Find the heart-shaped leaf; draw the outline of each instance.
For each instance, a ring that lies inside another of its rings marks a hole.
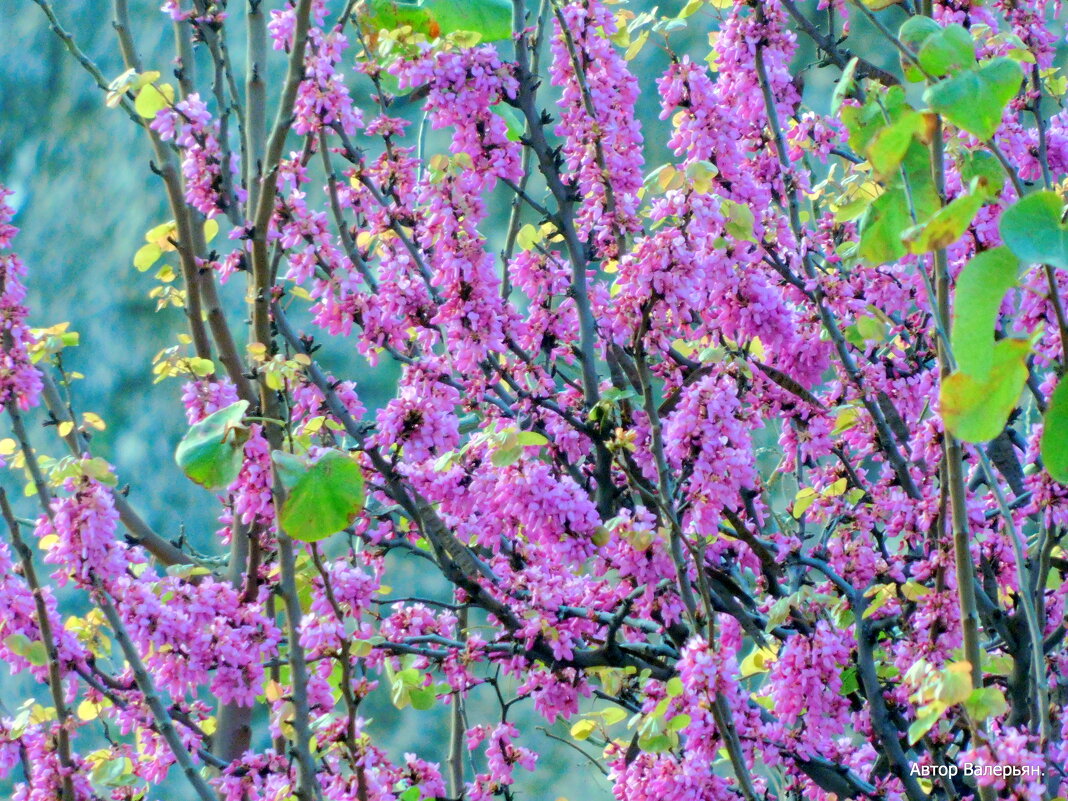
[[[973,720],[982,721],[988,718],[1004,714],[1009,708],[1001,690],[994,686],[977,688],[971,691],[968,697],[964,702],[965,707]]]
[[[1019,263],[1007,247],[1003,246],[977,254],[964,268],[957,279],[954,301],[951,346],[960,371],[981,382],[988,377],[992,364],[992,352],[995,344],[994,334],[1000,308],[1006,292],[1017,283]]]
[[[857,152],[864,152],[873,136],[888,125],[898,119],[905,113],[912,110],[907,101],[904,89],[900,86],[892,86],[880,96],[870,94],[863,105],[859,106],[852,105],[843,107],[840,112],[842,122],[849,132],[849,146]]]
[[[979,194],[966,194],[955,199],[941,209],[926,223],[911,229],[902,236],[909,253],[919,254],[933,251],[947,247],[955,242],[961,237],[982,204],[984,198]]]
[[[999,230],[1005,243],[1020,260],[1026,263],[1039,263],[1062,269],[1068,269],[1068,230],[1063,221],[1064,208],[1060,197],[1052,191],[1040,191],[1029,195],[1004,211],[999,224]]]
[[[864,152],[878,177],[890,176],[900,165],[913,138],[921,134],[924,129],[923,115],[908,109],[897,120],[878,131],[870,140]]]
[[[1044,417],[1044,424],[1040,448],[1042,459],[1046,469],[1055,480],[1063,484],[1068,484],[1068,381],[1062,378],[1051,396]]]
[[[905,255],[906,251],[901,235],[911,222],[908,210],[907,199],[903,190],[895,188],[879,196],[870,206],[861,223],[861,231],[858,253],[867,263],[880,264],[893,261]]]
[[[212,413],[191,427],[178,445],[175,455],[176,463],[191,480],[209,489],[224,489],[236,479],[240,471],[244,445],[249,435],[248,428],[241,422],[249,403],[243,400]]]
[[[174,89],[169,83],[158,86],[150,84],[143,87],[138,93],[135,99],[135,109],[140,116],[147,119],[153,119],[159,111],[173,105],[174,99]]]
[[[995,58],[976,70],[963,72],[943,80],[927,89],[924,97],[931,109],[941,114],[953,124],[982,140],[989,140],[999,127],[1005,106],[1019,89],[1022,75],[1019,65],[1013,60],[1006,58]]]
[[[988,441],[1001,433],[1022,392],[1028,373],[1026,361],[1031,346],[1028,340],[1006,339],[997,342],[992,350],[991,368],[985,380],[979,380],[959,370],[948,376],[942,385],[940,393],[941,411],[945,427],[960,440],[975,443]]]
[[[289,489],[278,520],[282,528],[291,538],[305,542],[319,541],[348,527],[364,506],[364,481],[361,468],[355,461],[339,451],[327,451],[314,464],[307,465],[297,458],[276,450],[273,455],[279,478]]]
[[[951,24],[927,37],[917,53],[917,58],[921,66],[928,74],[938,77],[954,74],[975,67],[975,48],[973,39],[966,29],[958,24]]]
[[[913,53],[917,53],[922,47],[925,41],[943,30],[941,26],[930,17],[922,15],[916,15],[908,18],[899,29],[898,37],[905,46]],[[917,82],[924,79],[923,71],[916,66],[911,59],[902,56],[900,60],[906,79],[912,82]]]
[[[974,185],[976,191],[982,194],[988,199],[995,198],[1000,195],[1006,181],[1006,176],[996,157],[986,150],[975,150],[962,153],[958,162],[962,183]]]

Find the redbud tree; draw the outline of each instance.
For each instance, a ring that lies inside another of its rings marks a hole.
[[[195,801],[485,801],[536,786],[541,731],[568,743],[620,801],[1056,799],[1068,795],[1068,651],[1065,640],[1068,503],[1068,316],[1066,79],[1055,66],[1060,4],[1037,0],[828,0],[816,8],[790,0],[702,0],[640,13],[606,0],[169,1],[144,24],[174,27],[174,53],[140,53],[125,0],[115,0],[111,20],[126,72],[103,75],[48,0],[36,0],[53,31],[101,90],[101,102],[140,127],[171,216],[147,232],[132,265],[159,278],[153,297],[180,325],[152,370],[180,384],[188,432],[156,456],[176,463],[218,511],[209,554],[152,529],[138,511],[152,476],[119,476],[91,442],[106,421],[78,410],[78,385],[61,358],[77,335],[24,304],[28,272],[13,251],[12,209],[0,211],[1,399],[8,423],[0,573],[0,657],[39,686],[0,720],[0,765],[19,801],[156,798],[163,781]],[[413,730],[410,753],[386,753],[362,705],[377,698],[448,721],[432,740]],[[669,133],[667,162],[644,163],[642,117],[655,108]],[[387,402],[369,405],[366,394],[374,364],[396,364]],[[662,48],[667,70],[637,77],[628,64],[643,46]],[[672,36],[684,28],[708,37],[707,58],[676,53]],[[836,87],[818,111],[803,100],[802,73]],[[391,579],[401,556],[420,565],[415,583]],[[219,285],[237,282],[244,302],[225,303]],[[798,63],[805,38],[819,61]]]

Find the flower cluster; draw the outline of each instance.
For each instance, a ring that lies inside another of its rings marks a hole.
[[[0,344],[0,404],[14,403],[23,411],[37,405],[41,389],[41,377],[28,356],[35,341],[26,322],[28,310],[24,304],[26,293],[25,285],[26,269],[18,255],[10,251],[13,239],[18,229],[11,224],[15,212],[7,200],[13,192],[0,184],[0,335],[4,339]]]

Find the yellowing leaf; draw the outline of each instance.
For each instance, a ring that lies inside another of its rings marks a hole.
[[[960,371],[954,372],[943,381],[940,393],[941,412],[946,428],[961,440],[977,443],[993,439],[1001,433],[1025,385],[1028,373],[1026,359],[1031,347],[1028,340],[1002,339],[993,346],[990,372],[984,380],[978,380]]]
[[[158,243],[151,242],[142,246],[135,254],[133,260],[133,265],[138,271],[143,272],[147,271],[159,258],[162,253],[162,249]]]
[[[863,620],[869,618],[889,603],[896,594],[895,589],[892,585],[882,584],[878,584],[873,586],[866,591],[865,596],[871,599],[862,616]]]
[[[766,672],[769,670],[771,664],[777,657],[776,652],[768,648],[754,648],[742,661],[740,665],[741,676],[744,678]]]
[[[100,416],[92,412],[85,412],[83,415],[83,422],[88,426],[97,430],[102,431],[106,429],[106,424]]]
[[[972,693],[971,674],[971,665],[967,662],[957,662],[949,665],[943,672],[940,680],[936,688],[936,699],[948,706],[963,703]]]
[[[516,238],[516,244],[523,250],[531,250],[541,237],[539,230],[530,224],[525,224],[518,232]]]
[[[157,245],[161,252],[174,251],[175,247],[171,241],[177,237],[177,224],[172,220],[156,226],[149,230],[145,235],[146,242]]]
[[[693,14],[704,5],[704,0],[689,0],[679,13],[678,17],[681,19],[687,18]]]
[[[859,416],[858,410],[854,407],[846,407],[840,411],[836,417],[834,429],[832,431],[832,435],[838,435],[853,427],[858,422]]]
[[[656,184],[661,191],[680,188],[682,184],[682,180],[679,171],[674,167],[670,165],[666,165],[655,172],[656,180]]]
[[[154,119],[158,112],[172,105],[174,101],[174,88],[169,84],[162,84],[158,86],[151,84],[145,86],[138,92],[135,102],[135,109],[140,116],[147,119]]]
[[[194,375],[201,377],[209,376],[215,372],[215,367],[213,362],[208,359],[197,357],[193,357],[187,360],[189,371]]]
[[[844,494],[848,487],[848,478],[841,478],[832,483],[829,487],[824,490],[822,494],[831,497],[836,497]]]
[[[573,738],[580,741],[588,738],[596,729],[596,723],[590,719],[583,719],[572,725],[570,729],[570,733]]]
[[[87,699],[83,700],[78,706],[76,712],[77,716],[83,721],[91,721],[98,718],[103,709],[107,708],[112,706],[111,700],[104,698],[98,702]]]
[[[631,42],[624,55],[624,60],[629,61],[636,57],[647,41],[649,37],[649,31],[647,30],[641,33],[638,37]]]
[[[815,490],[811,488],[802,488],[796,495],[792,511],[793,518],[799,519],[812,504],[816,500],[817,494]]]
[[[915,601],[924,596],[930,594],[932,590],[916,581],[910,580],[901,586],[901,595],[910,601]]]
[[[692,187],[696,192],[704,194],[709,192],[713,185],[714,178],[719,174],[719,169],[711,162],[702,160],[696,161],[687,166],[685,173]]]

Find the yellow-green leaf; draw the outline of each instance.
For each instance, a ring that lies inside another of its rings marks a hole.
[[[141,88],[137,95],[135,102],[135,109],[140,116],[147,119],[154,119],[158,112],[174,104],[174,88],[169,84],[150,84]]]

